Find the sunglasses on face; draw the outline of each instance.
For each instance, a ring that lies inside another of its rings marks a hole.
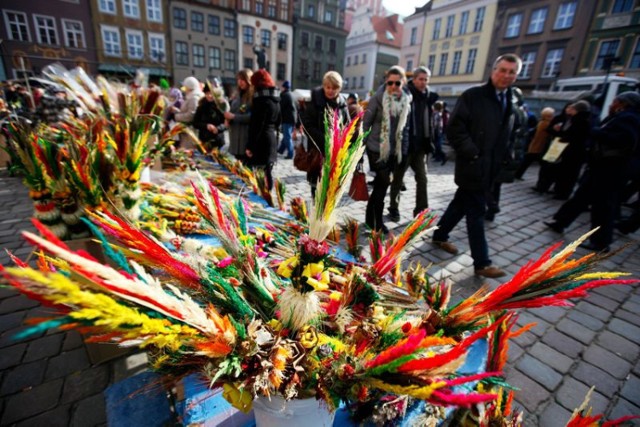
[[[399,87],[403,83],[400,81],[388,81],[386,82],[387,86],[392,86],[394,85]]]

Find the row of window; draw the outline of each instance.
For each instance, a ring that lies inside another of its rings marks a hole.
[[[3,11],[5,25],[9,39],[26,42],[32,42],[31,34],[26,13],[7,10]],[[33,20],[37,43],[41,44],[56,45],[60,45],[58,26],[55,18],[51,16],[37,14],[33,14]],[[64,45],[70,48],[86,48],[86,43],[83,22],[70,19],[61,19],[60,22],[64,41]]]
[[[440,54],[440,60],[437,74],[435,72],[436,68],[436,55],[434,54],[429,55],[427,67],[431,70],[433,75],[446,75],[448,70],[449,52]],[[474,71],[477,55],[477,48],[468,49],[467,56],[467,62],[464,70],[464,74],[472,74]],[[453,60],[451,66],[450,75],[456,75],[461,74],[461,67],[463,52],[461,51],[455,51],[453,55]],[[414,64],[408,64],[407,69],[411,69]]]
[[[161,0],[142,0],[145,7],[147,21],[162,22],[162,9]],[[122,13],[125,17],[135,19],[140,19],[140,0],[121,0]],[[115,15],[117,12],[117,7],[116,0],[98,0],[98,10],[102,13]]]
[[[596,57],[593,69],[598,70],[602,70],[606,69],[605,60],[609,58],[615,58],[620,56],[619,49],[621,45],[621,41],[618,39],[612,39],[610,40],[605,40],[601,41],[597,56]],[[636,69],[640,68],[640,37],[636,42],[636,43],[630,59],[628,68]]]
[[[258,15],[264,15],[265,7],[265,0],[254,0],[253,9],[251,4],[251,0],[242,0],[241,6],[243,11],[252,11]],[[280,0],[280,14],[279,18],[284,21],[288,21],[289,15],[289,0]],[[276,18],[276,12],[278,8],[277,0],[267,0],[267,17],[272,18]]]
[[[116,57],[123,57],[121,38],[121,29],[117,27],[101,25],[100,29],[103,43],[103,51],[105,56]],[[145,54],[144,37],[142,31],[129,29],[124,29],[124,38],[126,46],[126,57],[130,59],[145,59]],[[163,34],[157,33],[147,33],[148,43],[148,57],[155,61],[163,63],[166,61],[165,46],[165,38]]]
[[[286,80],[286,63],[276,63],[276,80]],[[254,69],[254,58],[250,57],[243,57],[243,64],[242,68],[250,69]]]
[[[299,75],[304,79],[311,77],[315,80],[321,79],[324,73],[322,67],[322,63],[319,61],[313,61],[312,75],[309,75],[309,61],[306,59],[301,59],[300,62]],[[335,70],[335,64],[329,63],[326,68],[325,72]]]
[[[315,35],[313,48],[318,51],[324,51],[324,37],[321,35]],[[311,36],[309,32],[303,31],[302,30],[301,35],[300,43],[301,47],[310,47],[310,42]],[[328,38],[328,53],[336,54],[337,50],[337,40],[333,38]]]
[[[175,41],[175,60],[177,65],[190,66],[189,55],[190,57],[189,46],[187,42]],[[222,69],[222,48],[210,46],[208,49],[208,68],[213,69]],[[206,63],[205,52],[205,46],[197,44],[192,44],[192,58],[194,67],[204,68]],[[224,70],[237,71],[236,56],[236,51],[231,49],[224,49]]]
[[[359,60],[360,56],[358,54],[354,55],[353,60],[353,65],[364,64],[367,62],[367,55],[368,54],[364,53],[361,56],[361,60]],[[351,64],[351,56],[347,56],[346,61],[346,66],[350,66]]]
[[[475,14],[475,18],[472,30],[473,33],[482,31],[484,21],[487,7],[483,6],[476,9]],[[470,15],[470,11],[464,11],[460,16],[460,20],[458,24],[458,31],[457,35],[462,35],[467,34]],[[444,38],[449,38],[453,36],[455,28],[455,15],[448,15],[446,21],[446,26],[444,34]],[[432,40],[440,40],[442,23],[442,18],[436,18],[434,21],[434,25],[432,35]],[[417,38],[417,29],[412,29],[410,44],[414,45],[418,43]]]
[[[314,19],[316,18],[320,21],[322,13],[321,9],[316,15],[316,9],[314,4],[310,4],[307,8],[307,13],[306,17],[310,19]],[[324,10],[324,23],[329,24],[334,24],[334,15],[332,10]],[[322,6],[322,4],[319,5]]]
[[[351,84],[349,78],[345,78],[343,84],[344,84],[344,88],[342,89],[364,89],[365,79],[364,75],[359,77],[359,85],[357,85],[358,80],[355,76],[351,78]]]
[[[243,26],[243,44],[253,45],[255,42],[255,28],[251,26]],[[260,32],[260,44],[264,47],[271,47],[271,30],[262,29]],[[288,41],[288,35],[284,33],[277,33],[277,46],[279,50],[286,50]]]
[[[556,16],[554,21],[553,30],[562,30],[571,28],[573,26],[577,5],[577,1],[570,1],[559,4],[557,11]],[[526,34],[538,34],[543,32],[548,14],[549,7],[542,7],[532,11],[527,28]],[[505,38],[510,38],[519,37],[523,20],[523,13],[516,13],[508,16],[505,32]]]
[[[173,8],[173,27],[179,29],[188,29],[187,10],[180,8]],[[196,11],[191,11],[190,18],[191,23],[190,30],[196,32],[204,32],[204,24],[205,26],[204,14]],[[215,15],[207,15],[207,33],[213,35],[221,35],[220,21],[220,17]],[[228,38],[236,38],[236,23],[234,19],[224,18],[224,36]]]

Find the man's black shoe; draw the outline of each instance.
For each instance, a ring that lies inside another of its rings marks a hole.
[[[487,212],[485,215],[485,220],[490,222],[494,221],[495,217],[495,213],[491,212]]]
[[[554,221],[553,222],[547,221],[542,222],[549,228],[555,232],[558,233],[563,233],[564,229],[561,225]]]
[[[397,222],[401,221],[400,220],[400,215],[398,210],[390,208],[388,213],[388,217],[390,221]]]
[[[579,245],[580,248],[595,252],[600,252],[607,253],[611,250],[609,246],[597,246],[590,242],[585,242]]]

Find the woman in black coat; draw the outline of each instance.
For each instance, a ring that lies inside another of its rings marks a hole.
[[[193,119],[193,125],[198,131],[198,137],[208,151],[216,148],[220,148],[225,144],[224,137],[224,132],[228,131],[224,123],[225,121],[224,114],[218,105],[213,94],[211,84],[207,82],[203,90],[205,96],[200,100]]]
[[[264,170],[269,190],[273,188],[272,168],[277,158],[277,130],[281,123],[280,102],[279,93],[271,76],[265,69],[261,69],[252,75],[251,82],[255,89],[250,121],[250,134],[246,152],[249,166],[260,168]]]
[[[350,117],[346,101],[340,93],[343,82],[342,77],[335,71],[328,71],[323,78],[323,86],[315,88],[311,92],[311,100],[305,104],[304,112],[301,115],[303,127],[308,139],[308,150],[314,150],[324,157],[325,149],[325,115],[328,108],[331,112],[338,111],[342,123],[346,124],[350,122]],[[307,171],[307,179],[311,187],[312,198],[315,198],[315,193],[317,182],[320,176],[321,168]]]

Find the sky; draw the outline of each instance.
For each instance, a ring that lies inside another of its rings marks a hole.
[[[416,7],[420,7],[427,3],[427,0],[383,0],[383,6],[392,13],[396,13],[404,17],[411,15],[415,10]]]

